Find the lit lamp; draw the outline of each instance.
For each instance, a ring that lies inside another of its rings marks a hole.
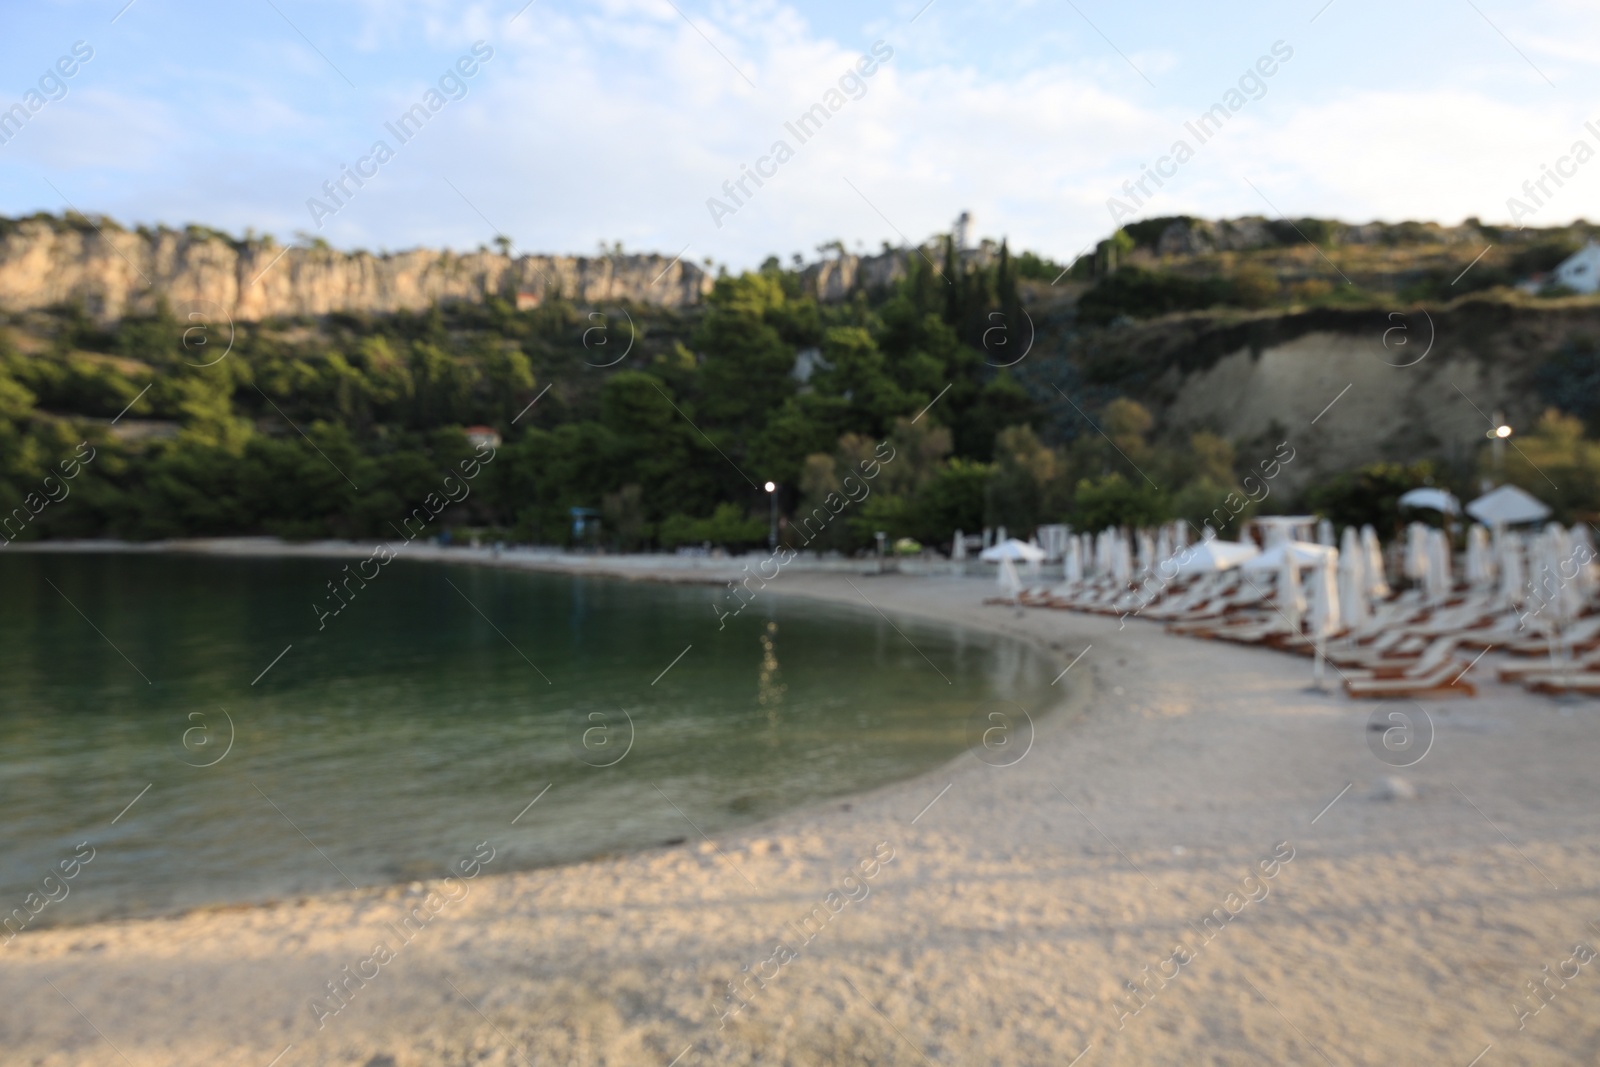
[[[1486,432],[1486,437],[1492,441],[1492,456],[1496,475],[1503,480],[1504,476],[1504,442],[1512,436],[1513,430],[1511,426],[1505,423],[1500,413],[1496,411],[1495,418],[1491,420],[1494,424],[1492,428]]]
[[[769,480],[764,484],[765,491],[769,494],[771,521],[769,535],[769,551],[775,551],[777,542],[777,505],[776,494],[777,486],[775,482]]]

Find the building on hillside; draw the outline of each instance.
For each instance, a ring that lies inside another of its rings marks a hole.
[[[1600,243],[1590,239],[1584,247],[1565,260],[1552,271],[1548,280],[1552,284],[1560,285],[1581,294],[1593,294],[1600,290]]]
[[[497,448],[502,444],[501,435],[491,427],[478,425],[467,427],[462,431],[469,444],[476,448],[486,447]]]

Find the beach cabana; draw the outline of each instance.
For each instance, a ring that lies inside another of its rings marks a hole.
[[[1271,549],[1282,543],[1293,541],[1307,541],[1313,536],[1317,520],[1315,515],[1289,516],[1258,516],[1251,520],[1251,524],[1261,530],[1264,547]]]

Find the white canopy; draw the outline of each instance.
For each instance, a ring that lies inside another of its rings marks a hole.
[[[985,561],[1014,561],[1034,562],[1041,561],[1046,557],[1043,550],[1014,538],[1009,538],[981,552],[980,558]]]
[[[1331,554],[1336,557],[1337,550],[1311,542],[1297,541],[1286,544],[1281,544],[1245,561],[1241,568],[1248,571],[1279,571],[1283,565],[1286,554],[1292,554],[1293,562],[1298,569],[1314,565]]]
[[[1408,491],[1399,497],[1398,502],[1401,506],[1432,509],[1445,514],[1455,515],[1460,513],[1459,501],[1449,491],[1434,487],[1420,487]]]
[[[1158,574],[1164,577],[1189,576],[1223,571],[1236,567],[1260,555],[1260,551],[1253,544],[1218,540],[1208,540],[1188,547],[1177,552],[1162,563],[1158,568]]]
[[[1513,485],[1503,485],[1469,503],[1466,507],[1467,512],[1475,518],[1489,526],[1502,525],[1512,525],[1542,521],[1551,514],[1551,509],[1530,494]]]

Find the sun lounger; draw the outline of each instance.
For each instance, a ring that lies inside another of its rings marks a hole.
[[[1573,651],[1588,651],[1600,647],[1600,616],[1588,616],[1567,627],[1566,632],[1559,635],[1560,646]],[[1516,655],[1535,656],[1548,654],[1553,639],[1548,635],[1507,642],[1503,650]],[[1548,625],[1546,621],[1535,618],[1532,622],[1543,628]]]
[[[1352,679],[1346,683],[1347,693],[1353,698],[1409,698],[1457,695],[1470,697],[1476,694],[1476,687],[1462,677],[1466,665],[1453,659],[1443,663],[1429,674],[1398,678]]]
[[[1423,654],[1414,659],[1369,663],[1365,668],[1353,667],[1341,671],[1347,680],[1366,680],[1428,677],[1443,665],[1456,663],[1453,655],[1459,643],[1459,636],[1452,635],[1435,639]]]
[[[1525,683],[1530,691],[1553,695],[1572,693],[1600,694],[1600,672],[1573,671],[1564,674],[1542,675],[1529,679]]]
[[[1553,675],[1600,670],[1600,652],[1593,652],[1575,659],[1559,658],[1549,658],[1504,665],[1497,672],[1497,677],[1504,682],[1528,681],[1546,675]]]

